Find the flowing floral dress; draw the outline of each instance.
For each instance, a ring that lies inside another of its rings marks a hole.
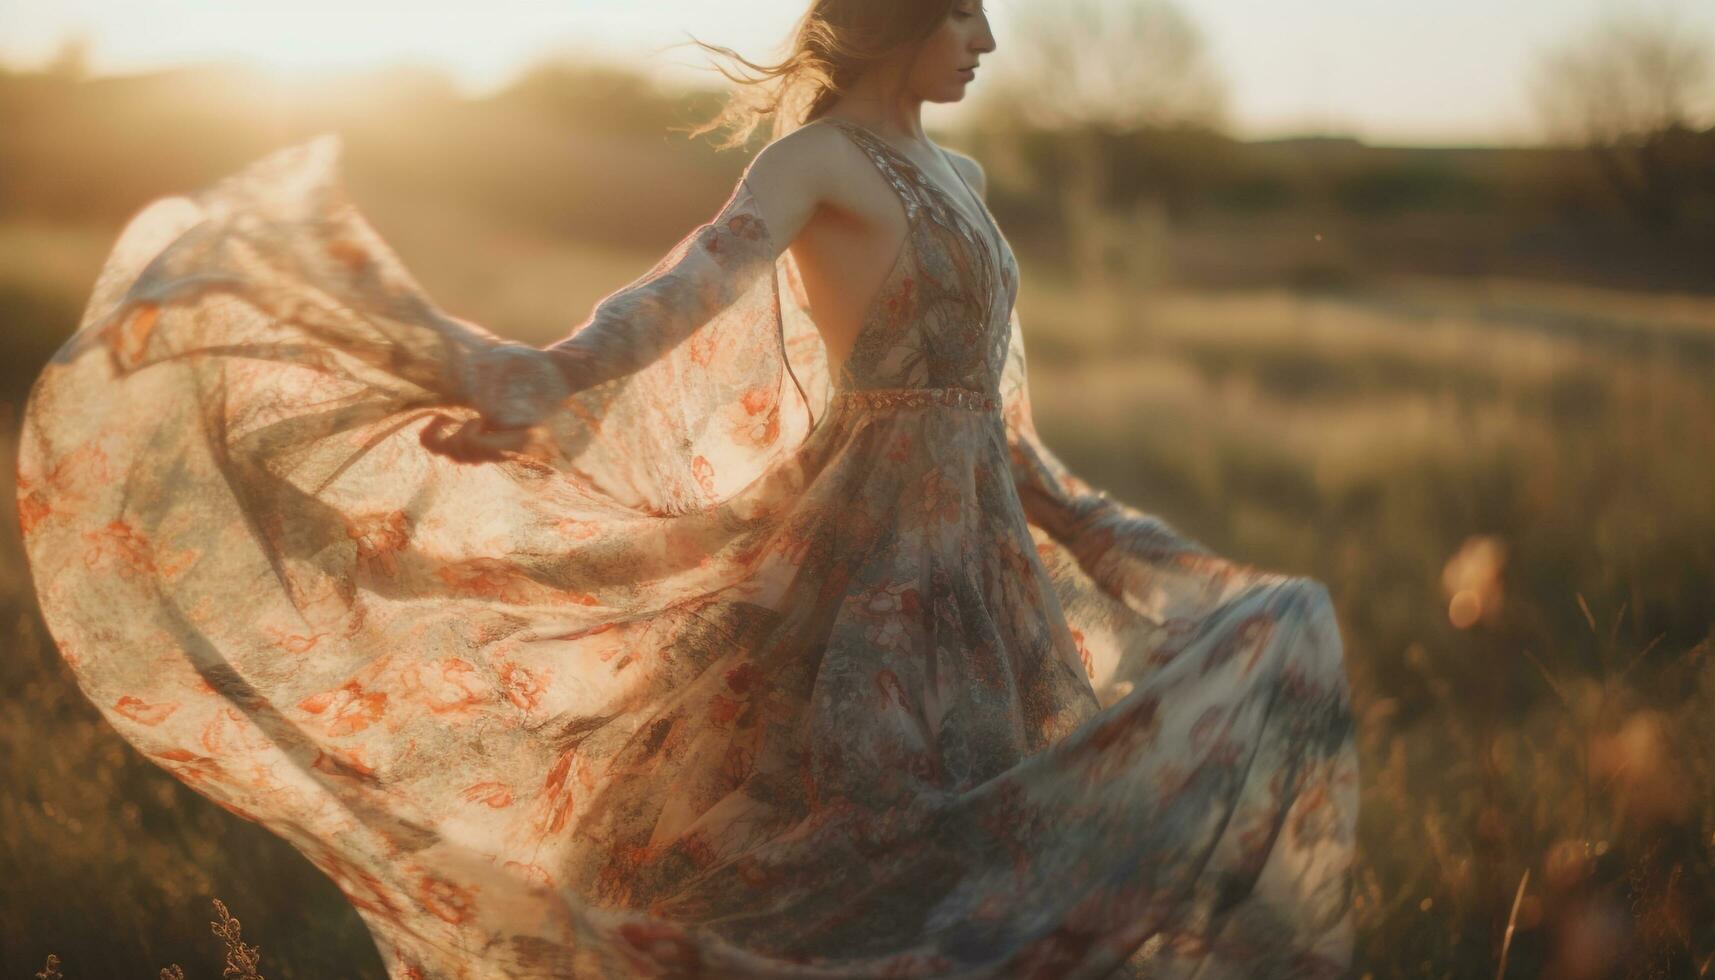
[[[522,348],[438,311],[339,189],[337,138],[284,149],[197,196],[156,201],[128,224],[103,271],[83,321],[31,390],[19,452],[18,509],[45,619],[84,691],[129,742],[208,799],[285,837],[338,884],[370,929],[392,977],[1334,977],[1349,967],[1357,764],[1340,632],[1324,585],[1230,561],[1084,483],[1043,446],[1030,419],[1012,250],[970,188],[946,189],[870,129],[830,117],[897,193],[910,230],[846,360],[832,364],[815,330],[792,255],[774,240],[743,177],[722,210],[560,342],[585,354],[586,384],[544,407],[537,449],[490,463],[459,463],[424,448],[424,435],[532,390],[480,391],[482,359]]]

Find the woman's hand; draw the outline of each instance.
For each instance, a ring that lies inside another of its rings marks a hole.
[[[499,429],[490,428],[486,420],[480,417],[472,418],[449,428],[453,420],[438,415],[434,422],[420,432],[420,443],[432,451],[461,463],[478,463],[497,462],[503,460],[508,452],[520,452],[531,440],[533,428]]]
[[[460,462],[475,463],[501,461],[508,452],[520,452],[531,440],[534,428],[554,412],[572,393],[559,360],[540,348],[507,340],[497,344],[464,349],[455,366],[458,386],[457,402],[477,409],[479,416],[457,424],[442,416],[420,433],[420,441],[426,448]]]
[[[559,408],[572,393],[558,360],[542,349],[523,343],[508,341],[466,352],[459,364],[460,401],[478,410],[492,430],[527,428],[538,424]]]

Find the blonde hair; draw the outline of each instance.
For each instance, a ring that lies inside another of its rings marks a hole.
[[[956,0],[813,0],[810,8],[798,21],[790,54],[775,64],[757,64],[729,48],[693,39],[692,44],[751,70],[756,75],[736,74],[717,62],[717,69],[737,86],[716,118],[688,131],[692,137],[723,129],[729,134],[717,144],[722,150],[746,145],[764,121],[772,122],[771,137],[776,139],[821,116],[870,68],[922,43],[946,20]]]

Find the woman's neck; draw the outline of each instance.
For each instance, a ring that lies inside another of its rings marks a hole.
[[[826,114],[846,117],[861,123],[882,134],[903,141],[928,142],[921,120],[922,100],[905,91],[897,71],[877,70],[869,73],[843,95]]]

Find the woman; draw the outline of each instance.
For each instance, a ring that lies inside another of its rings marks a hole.
[[[1038,440],[1027,403],[1014,256],[981,200],[982,170],[922,137],[920,103],[957,100],[995,41],[975,0],[823,0],[803,20],[797,53],[775,71],[795,128],[756,156],[720,212],[548,351],[509,342],[438,312],[337,189],[331,138],[281,152],[198,197],[157,201],[123,233],[79,329],[31,392],[21,452],[18,501],[45,617],[86,692],[128,740],[205,796],[287,838],[336,881],[368,924],[394,977],[699,976],[744,977],[1336,976],[1351,960],[1349,893],[1357,771],[1339,630],[1324,586],[1228,561],[1079,481]]]

